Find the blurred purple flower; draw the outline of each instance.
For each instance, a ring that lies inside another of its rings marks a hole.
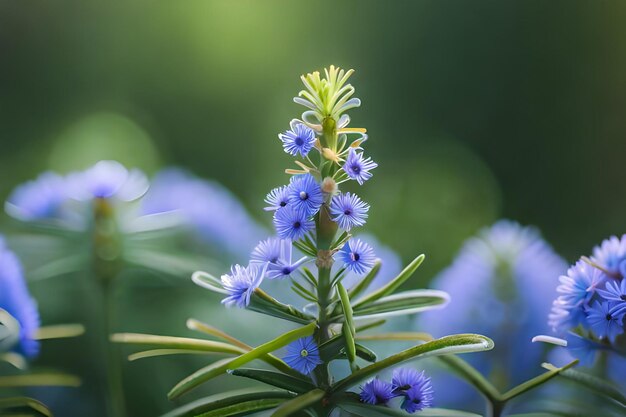
[[[567,265],[541,237],[536,229],[522,226],[512,221],[500,220],[491,227],[481,230],[477,236],[466,241],[453,263],[436,277],[432,283],[433,287],[450,293],[451,301],[442,314],[438,312],[425,312],[419,317],[420,329],[432,333],[436,336],[464,332],[484,334],[494,339],[495,347],[490,355],[469,355],[466,359],[485,375],[497,374],[501,377],[497,383],[502,389],[524,381],[541,371],[537,366],[543,356],[543,347],[531,342],[532,337],[549,331],[546,319],[555,295],[556,278],[566,270]],[[457,383],[453,376],[433,375],[433,383],[455,388],[436,390],[447,397],[441,403],[462,404],[475,394],[467,385]]]
[[[2,237],[0,237],[0,308],[4,310],[12,316],[20,325],[19,343],[14,350],[28,358],[34,358],[39,352],[39,343],[34,337],[39,328],[40,321],[36,303],[34,299],[30,296],[23,274],[21,263],[15,254],[8,249]]]
[[[149,185],[149,181],[143,172],[137,169],[128,170],[123,165],[116,161],[104,160],[97,163],[84,171],[69,173],[66,178],[69,196],[80,201],[90,200],[94,198],[114,198],[124,201],[133,201],[144,195],[148,189]]]
[[[29,221],[50,219],[62,217],[61,209],[67,198],[67,191],[65,179],[61,176],[52,172],[44,172],[35,179],[28,181],[15,188],[5,203],[5,209],[8,214],[17,219],[24,221]]]
[[[252,219],[243,206],[231,192],[216,182],[198,178],[187,172],[176,168],[170,168],[161,171],[153,178],[151,187],[141,202],[141,213],[145,215],[172,212],[176,212],[180,214],[183,220],[197,235],[200,239],[227,253],[243,257],[248,255],[251,249],[266,233],[264,229]]]

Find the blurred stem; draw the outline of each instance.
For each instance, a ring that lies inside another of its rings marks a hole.
[[[103,372],[107,381],[108,396],[107,394],[108,415],[116,417],[124,417],[126,413],[122,383],[122,371],[117,350],[117,346],[110,342],[109,335],[114,332],[115,312],[115,278],[121,270],[121,239],[115,219],[114,209],[107,199],[94,199],[93,251],[93,268],[94,276],[100,289],[101,308],[99,312],[102,322],[100,340],[104,347]]]
[[[486,417],[499,417],[501,416],[503,411],[506,404],[505,402],[495,401],[488,401],[487,404]]]

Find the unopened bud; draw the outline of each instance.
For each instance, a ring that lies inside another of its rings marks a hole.
[[[337,184],[334,179],[330,177],[326,177],[322,182],[321,187],[322,191],[325,193],[333,195],[337,192]]]

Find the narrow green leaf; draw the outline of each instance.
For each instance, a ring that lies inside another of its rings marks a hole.
[[[582,386],[601,396],[610,400],[621,406],[626,408],[626,398],[615,385],[598,377],[572,369],[566,369],[559,372],[560,376],[566,379]],[[545,363],[541,366],[550,371],[555,371],[561,369],[549,363]]]
[[[441,355],[484,351],[492,349],[494,345],[492,340],[482,335],[470,334],[460,334],[443,337],[413,347],[379,361],[373,364],[363,368],[347,377],[334,384],[331,388],[332,393],[341,392],[376,374],[385,369],[406,361],[416,358]]]
[[[43,340],[65,338],[70,338],[79,336],[84,334],[85,330],[84,326],[80,324],[64,324],[60,325],[57,325],[40,327],[37,332],[34,338],[37,340]]]
[[[4,352],[10,350],[19,340],[20,330],[20,326],[18,321],[10,314],[5,310],[0,308],[0,352]]]
[[[214,395],[197,400],[169,412],[161,417],[186,417],[211,415],[215,411],[217,416],[227,416],[273,408],[284,401],[293,398],[295,394],[284,391],[251,389],[245,389],[243,390],[231,391]],[[238,404],[242,407],[237,408]]]
[[[578,364],[579,360],[575,360],[560,368],[556,368],[552,369],[547,372],[529,380],[521,384],[502,394],[502,401],[507,401],[520,395],[544,383],[557,376],[561,372],[570,368]]]
[[[351,234],[349,232],[345,231],[335,240],[335,241],[331,246],[330,250],[335,250],[340,248],[351,238]]]
[[[339,403],[339,407],[344,410],[358,416],[377,417],[407,417],[408,415],[405,411],[378,405],[372,405],[355,402],[349,403]],[[427,408],[419,412],[419,417],[481,417],[480,415],[468,412],[436,408]]]
[[[275,317],[295,322],[301,324],[306,324],[316,320],[315,318],[302,312],[290,305],[284,304],[275,299],[260,289],[258,287],[252,295],[250,304],[247,309]]]
[[[316,251],[312,250],[308,245],[303,242],[297,241],[292,241],[293,245],[302,252],[306,255],[313,257],[317,255]]]
[[[172,355],[185,354],[194,354],[199,355],[214,354],[214,352],[210,352],[197,350],[183,349],[154,349],[134,353],[128,356],[128,361],[134,361],[147,358],[166,356]]]
[[[365,304],[360,303],[354,306],[354,317],[360,319],[376,318],[412,314],[436,308],[441,308],[450,301],[448,294],[442,291],[434,290],[412,290],[390,295]]]
[[[31,374],[5,376],[0,376],[0,388],[13,387],[23,387],[46,386],[60,386],[77,387],[81,385],[81,380],[77,376],[64,374],[51,373]]]
[[[356,351],[355,342],[355,330],[352,311],[348,294],[341,282],[337,283],[337,289],[344,314],[344,323],[342,328],[342,332],[344,337],[347,356],[352,370],[355,370]]]
[[[356,311],[358,306],[362,306],[377,300],[394,292],[405,282],[408,280],[421,264],[426,256],[421,254],[405,267],[405,269],[395,278],[383,287],[376,291],[369,294],[357,302],[353,307]]]
[[[357,334],[383,325],[386,323],[386,320],[379,320],[367,323],[356,326],[356,330]]]
[[[368,288],[371,283],[378,274],[383,263],[379,260],[377,260],[373,267],[361,281],[355,286],[349,290],[349,295],[350,299],[356,299],[364,290]]]
[[[453,372],[466,381],[485,396],[489,401],[501,401],[502,396],[498,389],[494,386],[477,370],[471,365],[461,358],[455,355],[439,356],[438,359],[448,366]]]
[[[434,339],[430,334],[426,333],[418,332],[390,332],[388,333],[382,333],[371,335],[359,335],[355,338],[358,340],[377,341],[429,341]]]
[[[292,416],[296,412],[308,407],[320,401],[326,394],[326,392],[320,389],[315,389],[304,394],[300,395],[284,403],[279,407],[276,410],[271,416],[274,417],[285,417]]]
[[[149,334],[127,333],[118,333],[110,336],[111,342],[136,345],[144,345],[153,346],[166,349],[180,349],[219,353],[225,353],[238,355],[246,352],[242,348],[221,342],[198,339],[178,337],[153,335]]]
[[[302,267],[303,276],[305,277],[305,278],[313,287],[317,287],[317,280],[316,278],[310,270],[306,267]]]
[[[52,417],[53,415],[51,411],[42,403],[35,399],[27,397],[10,397],[0,399],[0,410],[8,410],[18,408],[28,408],[41,415],[48,417]]]
[[[289,391],[301,394],[312,390],[316,387],[312,383],[301,378],[298,378],[281,373],[267,370],[246,368],[239,368],[230,372],[232,375],[251,379]]]
[[[206,272],[202,271],[197,271],[192,274],[192,281],[197,285],[218,294],[227,295],[228,293],[222,286],[221,281],[212,275]]]
[[[377,358],[377,357],[376,353],[367,348],[366,347],[359,344],[355,344],[356,351],[356,355],[361,358],[369,362],[376,362]]]
[[[223,361],[219,361],[197,371],[181,381],[167,394],[170,399],[174,399],[214,377],[224,373],[229,369],[235,369],[251,361],[259,358],[284,346],[300,338],[311,335],[316,327],[316,323],[311,323],[300,328],[292,330],[241,355],[233,359],[228,359]]]

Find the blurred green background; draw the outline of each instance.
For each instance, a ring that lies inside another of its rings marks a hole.
[[[617,1],[394,1],[222,1],[170,2],[0,1],[0,194],[4,199],[14,186],[49,168],[64,172],[88,166],[99,159],[116,159],[154,174],[162,166],[180,165],[203,177],[216,179],[232,190],[259,221],[269,226],[270,217],[262,211],[264,193],[287,180],[283,171],[291,161],[282,151],[277,136],[303,110],[290,100],[301,88],[299,75],[333,64],[357,70],[352,80],[364,105],[351,113],[352,125],[369,129],[368,153],[381,165],[361,193],[372,206],[367,230],[398,251],[405,261],[421,251],[428,255],[419,275],[424,285],[449,262],[464,239],[502,216],[538,226],[555,249],[571,261],[606,236],[626,231],[624,170],[626,155],[626,3]],[[211,319],[207,305],[214,302],[184,280],[179,288],[130,288],[120,300],[121,330],[185,335],[184,318]],[[197,358],[167,359],[126,366],[132,415],[153,415],[170,407],[163,392],[203,361]],[[31,284],[45,321],[77,320],[80,314],[76,285],[64,280]],[[73,341],[51,348],[50,357],[62,357],[63,367],[79,372],[90,364],[90,356],[77,354],[83,345]],[[96,393],[93,398],[64,389],[64,398],[87,398],[81,415],[95,415]]]

